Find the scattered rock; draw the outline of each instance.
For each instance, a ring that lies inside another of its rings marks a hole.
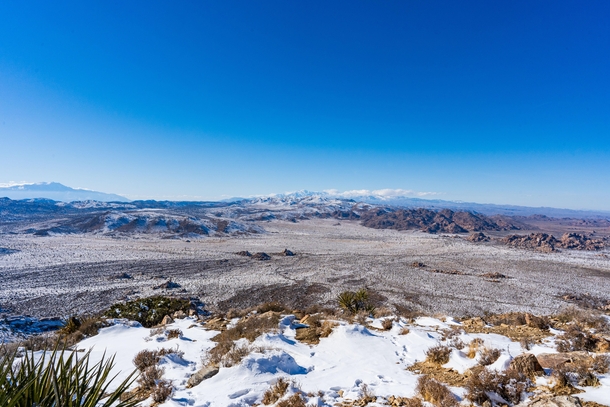
[[[129,274],[125,272],[120,274],[114,277],[117,279],[133,279],[133,277]]]
[[[220,370],[216,367],[211,366],[207,366],[202,368],[195,373],[188,379],[186,387],[191,388],[198,385],[203,381],[216,375]]]
[[[173,323],[174,321],[171,316],[167,315],[166,315],[161,322],[161,325],[167,325]]]
[[[585,361],[591,358],[588,353],[583,351],[577,352],[555,353],[543,353],[536,356],[539,363],[543,368],[548,369],[555,369],[566,363],[571,363]]]
[[[181,310],[177,310],[179,311],[174,312],[172,316],[173,318],[174,319],[183,319],[187,316],[185,312]]]
[[[540,376],[545,374],[544,370],[538,361],[536,357],[532,354],[523,354],[516,357],[511,361],[510,366],[513,369],[523,374],[531,379],[535,376]]]
[[[216,330],[222,330],[226,329],[226,326],[228,322],[223,318],[217,317],[206,321],[205,325],[207,329]]]
[[[250,257],[253,255],[248,251],[238,251],[240,252],[236,252],[236,254],[242,256]]]
[[[254,259],[262,261],[270,260],[271,258],[269,255],[263,252],[258,252],[251,256]]]
[[[526,312],[525,317],[525,321],[527,326],[540,329],[545,330],[549,328],[549,326],[545,319],[531,314]]]
[[[173,280],[169,280],[166,282],[161,284],[154,287],[152,288],[155,289],[175,289],[181,287],[178,283],[171,281]]]
[[[188,315],[191,317],[197,317],[198,315],[197,310],[193,309],[189,309]]]
[[[414,262],[410,265],[413,267],[419,268],[423,268],[427,267],[424,263],[416,261],[417,262]]]
[[[482,242],[486,242],[490,241],[490,238],[483,233],[481,232],[475,232],[470,235],[465,239],[469,241],[477,243]]]
[[[487,273],[481,274],[481,277],[496,280],[508,278],[507,276],[498,272],[491,272]]]
[[[580,400],[576,397],[571,396],[567,395],[555,396],[548,395],[545,395],[532,398],[529,403],[525,404],[520,404],[516,407],[577,407],[582,407]]]
[[[295,253],[287,249],[285,249],[282,253],[281,251],[281,255],[288,256],[294,256],[295,254]]]
[[[482,318],[478,317],[473,317],[475,318],[468,319],[463,321],[462,324],[467,328],[482,328],[486,326],[487,325],[485,321]]]

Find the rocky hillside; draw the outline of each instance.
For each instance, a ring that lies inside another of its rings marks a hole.
[[[498,220],[481,214],[460,211],[454,212],[448,209],[436,211],[420,208],[418,209],[406,209],[394,210],[380,209],[367,211],[360,216],[363,225],[367,227],[382,229],[409,230],[420,230],[429,233],[462,233],[482,231],[520,230],[520,226],[509,223],[503,218]]]
[[[607,243],[602,239],[596,239],[581,234],[573,233],[564,233],[561,238],[557,239],[552,235],[544,233],[533,233],[529,235],[511,235],[501,239],[501,242],[509,246],[527,249],[531,249],[544,252],[552,252],[558,249],[564,249],[585,250],[589,251],[600,250],[604,248]]]

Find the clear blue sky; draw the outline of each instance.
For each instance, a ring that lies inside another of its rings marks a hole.
[[[119,1],[6,1],[0,2],[0,183],[15,181],[58,181],[67,185],[123,194],[132,198],[207,199],[298,190],[398,188],[441,193],[440,199],[610,210],[610,1],[243,1]]]

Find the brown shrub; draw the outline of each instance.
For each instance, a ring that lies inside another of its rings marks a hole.
[[[233,327],[222,332],[211,340],[219,342],[226,340],[230,340],[234,341],[242,338],[246,338],[251,342],[264,333],[277,329],[280,317],[279,313],[272,312],[268,312],[263,314],[250,316],[241,320]]]
[[[284,396],[289,386],[289,382],[283,378],[279,378],[263,395],[262,403],[265,405],[269,405],[274,403]]]
[[[405,335],[409,334],[410,331],[408,327],[406,326],[402,327],[402,328],[400,332],[400,335]]]
[[[285,399],[281,401],[276,404],[277,407],[307,407],[303,398],[300,393],[296,393]]]
[[[173,391],[173,387],[171,381],[164,379],[160,379],[157,383],[152,390],[151,393],[152,398],[155,403],[163,403],[169,398]]]
[[[240,363],[243,359],[246,356],[250,353],[252,349],[247,345],[234,345],[224,356],[222,359],[222,363],[224,367],[229,367],[234,366]]]
[[[471,374],[465,384],[466,391],[466,398],[475,403],[482,404],[490,399],[488,394],[495,393],[511,404],[516,404],[520,402],[523,394],[527,389],[531,383],[524,375],[510,368],[503,372],[491,371],[483,367],[472,368]]]
[[[426,360],[430,362],[438,365],[442,365],[448,363],[450,354],[452,350],[448,346],[438,345],[429,349],[426,353]]]
[[[167,338],[168,340],[176,338],[181,338],[183,334],[181,330],[179,329],[170,329],[166,331]]]
[[[382,326],[384,330],[390,330],[393,326],[393,320],[391,319],[384,319],[382,323]]]
[[[257,307],[257,313],[262,314],[270,311],[274,312],[283,313],[289,313],[291,312],[290,308],[289,308],[282,304],[278,302],[267,302],[262,304]]]
[[[439,407],[458,407],[458,401],[447,387],[426,375],[424,375],[419,377],[416,389],[423,399]]]
[[[137,353],[132,362],[136,367],[136,368],[142,372],[147,368],[158,364],[161,358],[162,357],[171,354],[175,354],[181,358],[185,353],[176,349],[171,349],[163,348],[159,350],[143,350]]]
[[[571,306],[566,309],[554,318],[561,323],[566,324],[571,322],[584,327],[595,329],[599,332],[610,332],[610,323],[598,312],[590,310],[583,310],[577,307]]]
[[[479,364],[483,366],[487,366],[492,364],[500,357],[501,353],[502,352],[498,349],[486,347],[482,349],[480,353],[481,357],[480,356]]]
[[[591,368],[595,373],[602,374],[608,373],[610,369],[610,356],[606,355],[597,355],[593,360],[592,365],[591,363]]]
[[[562,335],[558,336],[556,339],[556,347],[559,352],[584,351],[595,351],[598,342],[598,338],[594,336],[584,327],[579,322],[568,326]]]
[[[141,373],[138,379],[138,383],[142,389],[152,391],[161,379],[165,369],[160,368],[156,365],[152,365],[145,368]]]
[[[555,382],[556,386],[553,390],[557,392],[558,391],[563,393],[562,389],[571,387],[575,385],[584,386],[595,386],[599,385],[599,381],[595,373],[597,369],[603,370],[603,360],[596,360],[599,358],[592,358],[586,359],[575,359],[569,363],[565,363],[559,366],[553,371],[552,376]]]
[[[389,405],[397,407],[423,407],[423,404],[420,398],[415,397],[411,398],[403,397],[390,396],[387,398]]]
[[[483,340],[479,338],[475,338],[469,343],[469,347],[468,351],[467,356],[472,359],[475,358],[478,351],[481,347],[483,347],[484,342]]]

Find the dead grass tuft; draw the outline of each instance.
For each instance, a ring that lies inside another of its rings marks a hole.
[[[283,378],[279,378],[263,395],[262,404],[269,405],[274,403],[284,396],[289,386],[289,382]]]
[[[593,352],[596,350],[599,338],[591,334],[587,328],[580,323],[575,323],[567,326],[563,334],[556,338],[556,347],[559,352],[584,351],[589,351]]]
[[[424,400],[429,402],[439,407],[458,407],[458,401],[447,387],[428,376],[424,375],[419,378],[418,381],[416,390]]]
[[[503,372],[491,371],[483,367],[479,366],[472,369],[469,377],[465,385],[466,391],[466,398],[470,401],[478,404],[482,404],[491,400],[489,395],[494,393],[511,404],[516,404],[520,402],[524,393],[531,383],[526,376],[510,368]]]
[[[480,356],[479,364],[483,366],[487,366],[492,364],[500,357],[501,353],[502,352],[498,349],[485,347],[481,350],[480,354],[481,358]]]
[[[391,319],[387,318],[389,319],[384,319],[382,323],[382,326],[384,330],[391,330],[393,326],[393,319]]]
[[[445,368],[441,366],[423,361],[425,362],[417,362],[408,367],[407,370],[417,374],[422,374],[430,377],[437,381],[445,384],[449,386],[459,387],[463,386],[466,380],[465,376],[452,369]]]
[[[442,345],[438,345],[433,347],[429,349],[426,353],[426,361],[438,365],[443,365],[449,362],[449,357],[451,353],[452,349],[447,346]]]
[[[474,338],[468,345],[468,351],[467,356],[471,359],[475,359],[476,355],[480,348],[482,348],[484,344],[483,340],[479,338]]]
[[[278,407],[307,407],[305,402],[303,398],[300,393],[296,393],[285,399],[280,401],[275,405]]]

